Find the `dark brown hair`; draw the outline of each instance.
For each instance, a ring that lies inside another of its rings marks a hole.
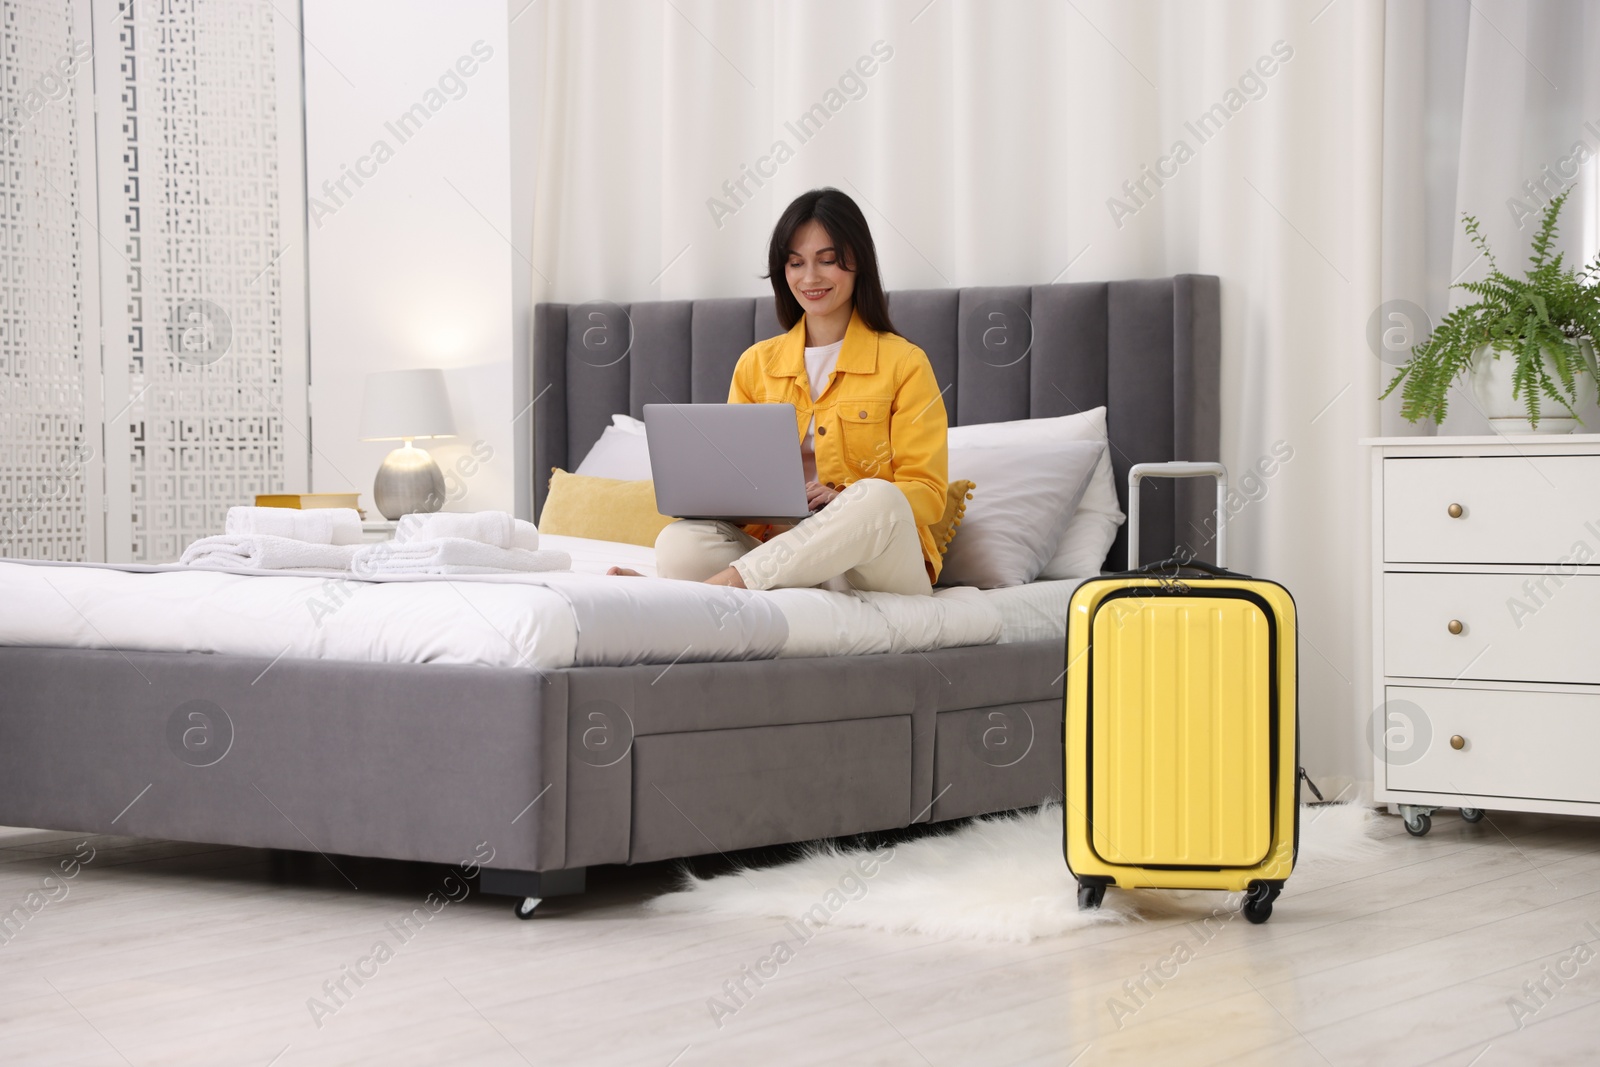
[[[807,222],[815,220],[824,228],[838,254],[840,266],[856,275],[853,295],[854,309],[870,329],[882,333],[896,333],[889,316],[887,298],[882,287],[874,243],[865,217],[853,199],[838,189],[827,187],[804,192],[786,208],[775,226],[768,252],[768,274],[774,293],[777,318],[785,329],[790,329],[803,318],[803,310],[788,285],[785,269],[796,231]]]

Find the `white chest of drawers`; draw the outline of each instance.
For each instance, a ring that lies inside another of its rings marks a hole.
[[[1491,809],[1600,815],[1600,437],[1580,435],[1369,440],[1373,468],[1373,723],[1375,799],[1398,804],[1412,834],[1427,833],[1434,809],[1458,806],[1470,820]]]

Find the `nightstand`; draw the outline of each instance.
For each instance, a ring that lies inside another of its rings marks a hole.
[[[1374,523],[1372,560],[1375,799],[1398,804],[1412,835],[1426,834],[1439,807],[1459,807],[1470,822],[1486,809],[1600,815],[1600,776],[1594,772],[1594,753],[1600,750],[1600,656],[1593,650],[1600,630],[1600,434],[1378,439],[1366,442],[1371,448]]]
[[[393,540],[399,522],[395,521],[380,520],[382,521],[362,521],[363,541],[369,543]]]

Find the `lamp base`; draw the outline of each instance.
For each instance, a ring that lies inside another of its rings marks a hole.
[[[385,458],[374,482],[374,500],[379,511],[389,520],[397,520],[409,513],[432,513],[440,510],[446,499],[446,487],[442,472],[430,454],[407,443],[395,449]]]

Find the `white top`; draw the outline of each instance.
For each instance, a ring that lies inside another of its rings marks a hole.
[[[813,402],[819,399],[836,367],[843,340],[829,345],[805,348],[804,355],[809,381],[811,398]],[[813,435],[816,421],[813,415],[801,445],[802,460],[805,477],[808,482],[816,479],[816,469],[813,445]]]
[[[1413,446],[1479,448],[1487,446],[1502,446],[1509,449],[1535,453],[1548,449],[1567,450],[1590,448],[1600,444],[1600,433],[1501,434],[1491,433],[1476,435],[1425,435],[1360,438],[1359,444],[1372,447],[1409,447]]]

